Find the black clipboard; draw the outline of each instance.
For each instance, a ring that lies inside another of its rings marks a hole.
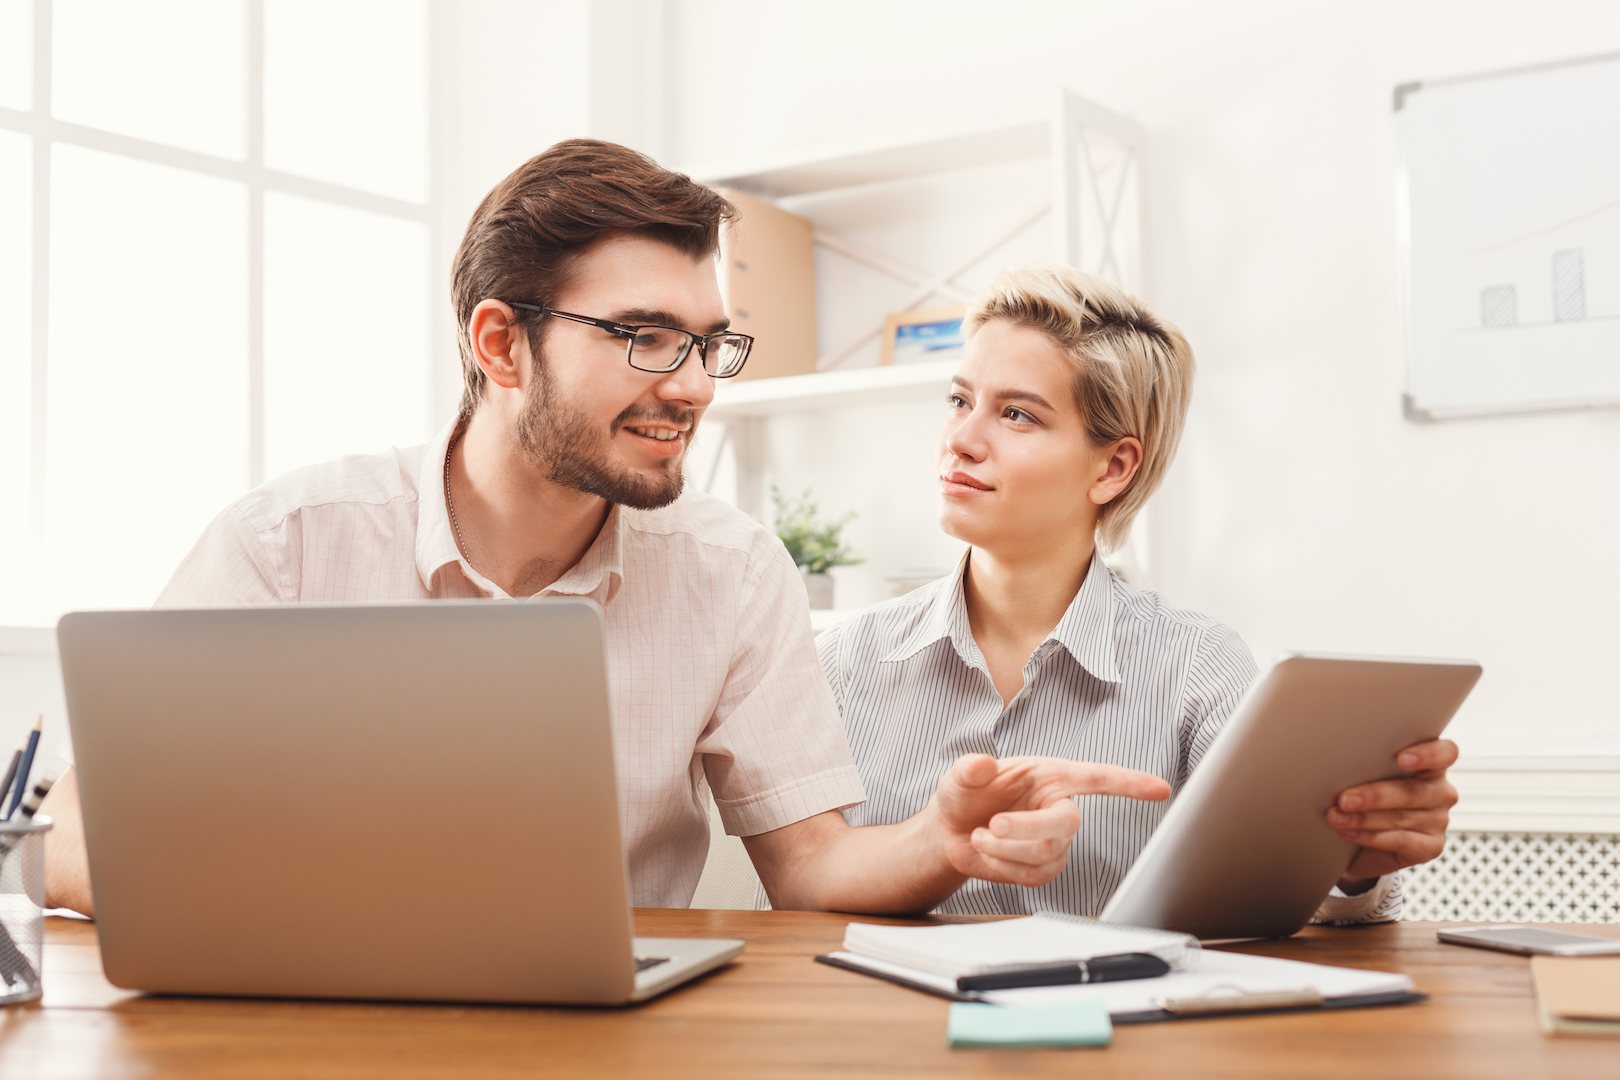
[[[1116,1025],[1303,1012],[1315,1012],[1346,1009],[1386,1007],[1419,1003],[1428,999],[1428,995],[1418,992],[1397,992],[1393,993],[1342,996],[1326,998],[1316,1004],[1252,1008],[1235,1003],[1231,1009],[1205,1009],[1191,1015],[1181,1015],[1162,1009],[1111,1015],[1111,1021]],[[829,955],[819,955],[814,958],[816,962],[886,981],[923,993],[953,1001],[982,1003],[986,1000],[980,992],[947,990],[867,967]]]

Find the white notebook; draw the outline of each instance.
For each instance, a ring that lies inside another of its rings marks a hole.
[[[1003,1006],[1038,1005],[1099,1000],[1117,1023],[1149,1019],[1167,1019],[1162,999],[1198,999],[1216,995],[1239,1003],[1245,996],[1311,989],[1330,1001],[1344,1002],[1382,995],[1411,994],[1415,988],[1409,977],[1399,973],[1334,967],[1218,950],[1204,950],[1192,967],[1158,978],[987,991],[971,995],[977,1000]],[[830,955],[839,965],[952,997],[959,997],[954,978],[842,951]]]
[[[1157,978],[1081,985],[1024,988],[985,992],[980,999],[997,1005],[1034,1005],[1099,999],[1114,1018],[1156,1013],[1161,1007],[1160,999],[1198,999],[1215,996],[1238,1002],[1245,996],[1309,989],[1334,1002],[1360,997],[1412,993],[1415,989],[1410,977],[1399,973],[1327,966],[1263,956],[1206,949],[1195,968]]]
[[[992,922],[925,927],[901,927],[859,923],[848,923],[843,947],[847,953],[953,979],[1016,970],[1020,968],[1080,962],[1123,953],[1151,953],[1177,969],[1185,967],[1200,953],[1196,937],[1158,930],[1109,924],[1051,912],[1023,918]]]

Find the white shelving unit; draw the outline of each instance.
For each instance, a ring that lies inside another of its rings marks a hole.
[[[863,368],[733,383],[721,382],[716,389],[716,397],[706,415],[730,424],[742,419],[765,418],[782,413],[820,410],[853,404],[895,401],[921,401],[944,397],[958,364],[952,360],[896,366]]]
[[[1047,159],[1050,179],[1048,195],[999,236],[954,265],[926,271],[891,253],[874,252],[819,227],[815,239],[820,246],[914,287],[901,310],[963,302],[969,292],[954,280],[1043,219],[1050,219],[1050,260],[1093,271],[1141,295],[1148,292],[1146,228],[1147,136],[1138,123],[1060,88],[1050,111],[993,127],[919,130],[892,138],[816,148],[789,158],[753,160],[686,169],[698,180],[770,200],[864,190],[876,185],[996,165]],[[847,369],[839,367],[875,338],[881,327],[873,327],[851,341],[821,341],[818,374],[721,384],[708,416],[725,424],[725,440],[716,452],[735,454],[739,508],[764,519],[771,473],[768,427],[773,416],[891,402],[926,402],[944,398],[955,362]],[[939,229],[951,230],[951,220],[940,220]]]

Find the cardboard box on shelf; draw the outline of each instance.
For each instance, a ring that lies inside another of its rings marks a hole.
[[[739,380],[815,373],[817,353],[816,296],[813,223],[763,200],[731,189],[721,192],[737,207],[740,217],[722,232],[720,285],[732,328],[757,339]]]

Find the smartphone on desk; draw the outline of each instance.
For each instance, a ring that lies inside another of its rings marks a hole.
[[[1498,925],[1439,931],[1437,935],[1440,942],[1491,949],[1525,955],[1579,956],[1588,955],[1620,954],[1620,939],[1548,930],[1522,925]]]

